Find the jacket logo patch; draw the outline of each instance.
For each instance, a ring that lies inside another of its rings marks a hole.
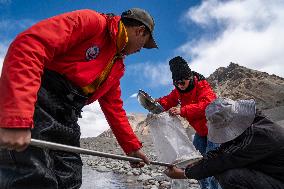
[[[86,52],[86,59],[89,60],[93,60],[98,56],[99,52],[99,48],[97,46],[93,46],[89,48],[88,48]]]

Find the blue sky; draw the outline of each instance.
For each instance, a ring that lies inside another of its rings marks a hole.
[[[284,47],[284,2],[280,0],[267,1],[257,0],[235,1],[225,1],[211,0],[203,1],[181,0],[123,0],[119,1],[111,0],[59,0],[0,0],[0,70],[8,46],[16,35],[38,21],[62,13],[79,9],[93,9],[99,12],[119,14],[123,11],[133,7],[137,7],[145,9],[153,16],[156,24],[154,32],[155,39],[159,46],[159,50],[143,50],[139,53],[127,57],[125,61],[126,71],[121,83],[124,106],[127,113],[136,112],[148,113],[138,103],[135,95],[139,89],[143,89],[154,97],[159,97],[165,95],[172,89],[171,76],[168,65],[168,60],[177,55],[183,56],[188,62],[192,69],[208,77],[220,66],[227,67],[231,61],[244,66],[284,77],[283,51]],[[84,128],[94,128],[96,133],[100,132],[108,126],[97,104],[86,107],[81,123]],[[102,125],[95,128],[91,125]],[[83,136],[85,131],[83,128]]]

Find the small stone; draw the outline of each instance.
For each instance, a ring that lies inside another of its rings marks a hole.
[[[155,185],[152,185],[150,189],[157,189],[159,188]]]
[[[103,166],[98,166],[97,168],[96,166],[96,171],[101,172],[110,172],[111,170]]]
[[[126,182],[129,183],[134,183],[135,181],[131,179],[127,179]]]
[[[192,184],[198,184],[198,181],[194,179],[189,179],[189,182]]]
[[[131,172],[127,172],[128,177],[129,176],[132,176],[134,174]]]
[[[152,178],[151,177],[151,176],[143,174],[141,174],[137,179],[137,181],[145,181]]]
[[[160,186],[164,187],[171,186],[171,183],[167,181],[162,181],[160,184]]]

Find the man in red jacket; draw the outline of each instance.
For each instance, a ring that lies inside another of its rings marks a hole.
[[[82,180],[82,162],[79,154],[35,148],[29,146],[31,137],[75,146],[79,146],[80,128],[77,122],[83,106],[98,100],[109,124],[120,145],[126,154],[130,156],[141,158],[145,161],[138,164],[132,164],[132,166],[140,167],[149,162],[142,150],[142,145],[133,131],[127,119],[121,98],[120,79],[124,73],[125,67],[123,61],[126,56],[138,52],[143,48],[158,48],[153,38],[154,20],[147,11],[138,8],[134,8],[124,12],[119,16],[98,13],[92,10],[79,10],[59,15],[39,22],[17,36],[10,46],[4,61],[0,84],[0,189],[13,188],[80,188]]]
[[[207,138],[208,130],[206,124],[205,110],[208,105],[217,97],[209,84],[202,75],[198,73],[191,70],[186,61],[182,57],[178,56],[169,61],[170,69],[172,73],[172,77],[175,88],[170,94],[157,100],[166,111],[169,110],[169,113],[173,115],[179,115],[185,118],[189,123],[195,130],[196,132],[193,140],[193,144],[200,153],[203,154],[217,147],[217,144],[210,142]],[[200,184],[202,189],[211,188],[216,188],[219,186],[213,178],[208,179],[200,180]],[[177,107],[178,104],[181,107]]]

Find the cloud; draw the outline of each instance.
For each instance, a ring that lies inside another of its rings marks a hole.
[[[0,76],[1,76],[3,64],[5,54],[7,50],[7,47],[0,42]]]
[[[181,21],[188,24],[186,26],[191,32],[194,27],[199,28],[201,32],[197,38],[192,38],[192,33],[188,33],[189,40],[173,51],[175,54],[183,56],[186,60],[190,60],[189,63],[192,70],[199,72],[207,77],[219,67],[227,67],[231,61],[240,65],[253,69],[278,75],[284,78],[284,55],[283,51],[284,47],[284,2],[280,0],[270,1],[255,0],[237,1],[225,1],[210,0],[204,1],[199,5],[189,8],[185,15],[181,15]],[[164,62],[136,64],[131,67],[131,72],[139,76],[143,82],[146,78],[149,86],[158,86],[171,84],[171,77],[167,61]]]
[[[3,59],[4,58],[0,57],[0,76],[1,76],[3,64]]]
[[[103,132],[110,128],[102,111],[98,102],[97,101],[83,108],[82,117],[83,118],[79,119],[78,123],[81,127],[81,136],[82,138],[89,137],[93,137],[97,136]]]
[[[192,57],[191,68],[207,76],[213,72],[219,67],[223,66],[227,66],[230,62],[234,62],[246,67],[278,75],[284,77],[284,56],[283,52],[284,44],[284,11],[283,13],[284,5],[283,1],[264,1],[258,0],[236,1],[222,1],[210,0],[203,2],[200,6],[194,7],[189,9],[185,16],[187,23],[192,22],[203,29],[204,33],[200,38],[189,41],[182,45],[177,51],[187,58]],[[206,29],[212,33],[212,29],[218,31],[218,34],[206,33]]]
[[[138,94],[139,93],[135,93],[131,95],[130,98],[136,98]]]

